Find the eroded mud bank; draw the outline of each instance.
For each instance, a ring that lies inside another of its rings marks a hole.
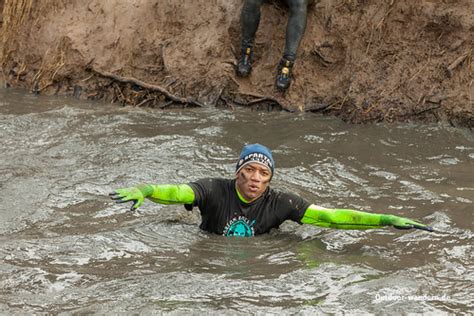
[[[284,5],[275,0],[264,5],[257,39],[254,71],[248,80],[235,77],[234,65],[239,49],[239,15],[242,1],[217,0],[213,1],[106,1],[92,0],[85,2],[66,0],[60,1],[0,0],[2,33],[0,52],[3,79],[9,86],[24,87],[37,93],[74,95],[81,98],[100,99],[140,106],[166,107],[171,104],[181,106],[216,106],[233,107],[238,105],[278,108],[293,111],[315,111],[337,115],[351,122],[418,120],[427,121],[446,121],[456,125],[474,127],[472,49],[473,45],[474,5],[471,0],[433,1],[376,1],[322,0],[310,8],[308,27],[299,52],[293,85],[285,95],[277,93],[273,87],[275,68],[283,50],[287,12]]]

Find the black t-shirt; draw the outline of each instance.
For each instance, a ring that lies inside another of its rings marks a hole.
[[[220,234],[227,236],[251,236],[268,232],[273,228],[278,228],[285,220],[290,219],[301,224],[301,220],[306,210],[310,204],[299,196],[293,194],[278,192],[269,187],[259,199],[247,204],[240,200],[237,194],[235,186],[235,180],[213,178],[215,179],[202,179],[189,184],[195,193],[195,197],[194,206],[198,206],[200,210],[202,218],[202,222],[200,228],[209,232]]]

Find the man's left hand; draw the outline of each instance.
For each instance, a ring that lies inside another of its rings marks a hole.
[[[399,229],[411,229],[413,228],[427,231],[432,232],[434,231],[432,227],[425,225],[415,221],[409,219],[392,215],[394,216],[391,219],[391,225],[396,228]]]

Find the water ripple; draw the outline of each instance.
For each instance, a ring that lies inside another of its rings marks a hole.
[[[224,111],[209,108],[165,111],[119,107],[62,98],[35,96],[12,90],[0,90],[0,144],[4,150],[0,154],[0,289],[0,314],[128,314],[183,313],[330,314],[387,314],[387,308],[394,313],[458,314],[473,310],[473,220],[472,151],[474,147],[472,133],[441,126],[396,125],[349,126],[338,120],[309,114],[257,113],[244,110]],[[365,231],[342,231],[288,222],[269,234],[246,239],[231,238],[205,233],[199,229],[200,215],[197,210],[188,213],[182,206],[163,206],[148,201],[136,212],[129,211],[130,205],[112,203],[106,194],[114,189],[143,182],[160,183],[184,183],[205,177],[233,177],[236,160],[243,144],[260,141],[272,148],[277,167],[272,187],[299,194],[310,202],[329,207],[351,208],[410,217],[433,226],[436,232],[398,230],[392,227]],[[426,296],[444,296],[450,300],[430,300]],[[393,299],[401,296],[416,296],[419,300]]]

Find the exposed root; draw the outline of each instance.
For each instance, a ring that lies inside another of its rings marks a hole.
[[[32,83],[32,93],[39,93],[44,91],[48,88],[54,85],[58,80],[55,79],[58,73],[66,64],[65,55],[66,57],[66,49],[64,46],[64,40],[59,42],[51,62],[48,62],[48,58],[49,48],[45,53],[42,59],[40,67],[38,71],[33,78]]]
[[[435,104],[435,105],[428,107],[425,108],[414,112],[413,114],[416,115],[420,115],[430,111],[433,111],[440,108],[441,106],[441,104]]]
[[[395,0],[391,0],[390,2],[387,10],[384,14],[382,18],[376,26],[373,26],[369,37],[368,42],[365,53],[368,54],[370,50],[371,46],[373,42],[373,37],[375,32],[378,31],[382,34],[383,27],[386,19],[390,14],[393,10],[393,5],[394,7]]]
[[[446,70],[449,77],[451,78],[453,75],[454,69],[458,67],[459,65],[463,63],[463,62],[471,53],[471,51],[465,53],[460,56],[453,62],[448,66]]]
[[[317,57],[320,62],[323,65],[321,66],[327,67],[332,64],[334,63],[334,62],[325,57],[323,53],[321,51],[321,46],[316,46],[311,50],[311,54]]]
[[[431,60],[431,58],[429,57],[427,62],[421,67],[420,68],[408,81],[408,83],[410,82],[418,76],[426,67],[430,62]]]
[[[149,91],[155,91],[160,93],[170,100],[176,103],[184,104],[188,104],[199,107],[204,107],[204,105],[197,101],[192,98],[185,98],[174,95],[164,88],[160,86],[147,83],[132,77],[124,77],[105,71],[96,69],[92,66],[86,67],[86,70],[91,71],[105,77],[121,83],[127,83],[132,84]]]
[[[249,101],[241,101],[237,100],[234,98],[233,102],[240,105],[245,106],[251,106],[261,104],[267,104],[272,103],[287,111],[292,111],[290,105],[282,99],[276,97],[268,96],[263,95],[255,93],[247,93],[239,92],[234,95],[238,97],[243,97],[244,99],[253,98]]]

